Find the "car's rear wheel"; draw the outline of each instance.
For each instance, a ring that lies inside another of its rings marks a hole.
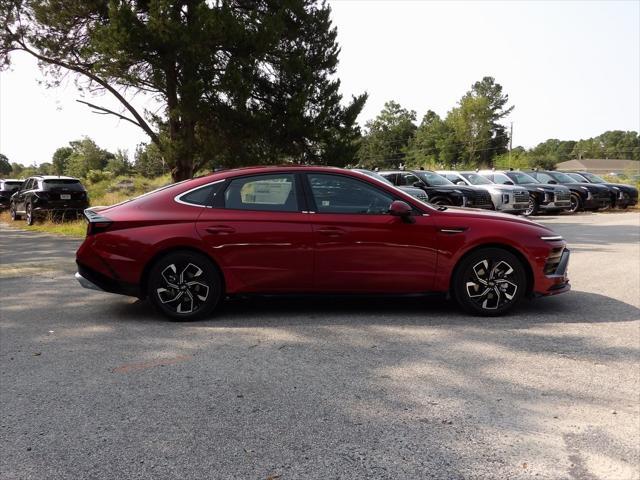
[[[34,214],[32,205],[29,202],[26,206],[26,221],[27,225],[32,226],[35,222]]]
[[[17,221],[21,219],[21,216],[17,213],[15,204],[11,203],[10,206],[10,216],[12,220],[13,221]]]
[[[189,251],[181,251],[171,253],[159,259],[150,270],[147,283],[148,288],[147,293],[151,302],[158,311],[174,320],[183,321],[188,321],[200,318],[212,312],[219,303],[222,296],[222,279],[217,269],[211,260],[203,254]]]
[[[513,254],[506,250],[498,248],[483,248],[474,252],[462,260],[455,273],[452,287],[454,295],[459,305],[467,312],[485,316],[495,316],[503,314],[512,308],[523,296],[527,288],[527,278],[524,266],[520,260]]]
[[[573,193],[571,194],[570,203],[570,207],[569,212],[574,213],[578,212],[582,210],[582,202],[581,197],[577,194]]]
[[[537,214],[539,206],[535,196],[531,195],[529,197],[529,203],[527,208],[524,212],[525,217],[526,216],[532,216]]]

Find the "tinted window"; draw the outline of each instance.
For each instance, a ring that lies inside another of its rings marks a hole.
[[[521,172],[507,172],[507,176],[516,184],[541,183],[535,178],[525,173]]]
[[[378,189],[373,186],[358,180],[343,176],[326,174],[308,174],[308,176],[318,213],[368,214],[384,214],[388,213],[389,208],[394,199],[391,195]]]
[[[583,178],[580,174],[572,173],[568,173],[567,175],[579,182],[585,182],[585,178]]]
[[[2,186],[2,190],[9,191],[14,191],[18,189],[19,189],[22,184],[22,182],[3,182]]]
[[[452,185],[452,182],[442,176],[430,171],[420,171],[415,173],[426,185],[431,186],[437,186]]]
[[[239,178],[231,181],[224,194],[225,208],[234,209],[294,212],[299,210],[295,184],[295,178],[293,174],[283,174],[279,175],[265,175]]]
[[[563,173],[558,172],[554,172],[550,174],[557,182],[562,183],[579,183],[574,180],[574,179]]]
[[[466,179],[473,185],[487,185],[492,184],[492,182],[486,178],[478,174],[474,173],[463,173],[462,176]]]
[[[197,189],[182,195],[178,198],[181,202],[201,206],[212,205],[212,200],[214,195],[223,184],[223,182],[219,182],[217,183],[201,187]]]
[[[606,183],[606,181],[602,178],[598,176],[591,173],[586,172],[581,174],[579,174],[586,178],[592,183]]]
[[[506,184],[509,182],[514,183],[518,183],[516,182],[515,182],[506,175],[501,173],[497,173],[492,176],[494,177],[489,179],[493,181],[494,182],[500,184]]]
[[[43,181],[43,190],[57,190],[61,189],[75,191],[84,191],[84,187],[82,185],[78,180],[72,179],[49,179]]]
[[[545,173],[538,173],[537,172],[536,177],[540,182],[544,183],[548,183],[551,181],[556,181],[554,178],[549,175]]]
[[[415,175],[411,173],[404,173],[400,175],[402,179],[400,184],[407,186],[413,186],[416,182],[420,182],[420,179]]]

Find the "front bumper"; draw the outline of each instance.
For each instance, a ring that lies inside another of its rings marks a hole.
[[[607,197],[593,197],[586,200],[584,204],[584,210],[593,210],[605,208],[609,208],[611,205],[611,199],[608,195]]]
[[[570,257],[570,249],[564,248],[560,261],[552,274],[544,276],[537,286],[535,294],[537,296],[549,296],[564,293],[569,291],[571,289],[568,276],[568,265]]]
[[[529,207],[529,203],[504,203],[496,206],[496,210],[500,212],[510,213],[519,212],[523,212]]]
[[[558,201],[554,202],[549,202],[545,204],[540,204],[538,208],[541,210],[561,210],[570,209],[571,205],[570,201]]]

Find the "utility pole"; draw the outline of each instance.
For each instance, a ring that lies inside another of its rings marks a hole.
[[[511,165],[512,167],[511,160],[512,148],[513,128],[513,122],[510,122],[510,129],[509,148],[509,153],[508,160],[509,168],[511,171]]]

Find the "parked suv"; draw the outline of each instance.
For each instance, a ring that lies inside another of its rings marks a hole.
[[[12,219],[16,220],[25,216],[28,225],[32,225],[37,219],[49,214],[54,215],[59,215],[65,218],[80,216],[89,205],[87,191],[77,178],[58,176],[35,176],[27,179],[19,190],[11,197],[10,210]]]
[[[582,210],[592,210],[605,209],[611,206],[610,190],[606,187],[585,182],[579,182],[571,177],[561,172],[553,171],[531,171],[526,173],[538,180],[542,183],[555,185],[559,184],[567,186],[571,192],[571,205],[570,212],[576,212]]]
[[[436,171],[438,173],[457,185],[464,185],[477,187],[487,191],[491,196],[492,201],[496,210],[507,213],[524,213],[528,207],[529,203],[529,192],[524,188],[511,185],[499,185],[495,184],[490,180],[479,174],[474,172],[442,171]]]
[[[432,171],[420,170],[416,171],[384,171],[379,173],[398,187],[409,186],[420,188],[426,192],[429,197],[429,202],[436,205],[472,207],[486,209],[494,209],[494,207],[489,194],[483,190],[475,188],[455,185],[445,178]]]
[[[567,187],[560,185],[553,185],[543,184],[526,173],[518,171],[502,171],[487,170],[478,172],[482,175],[497,184],[512,185],[517,185],[526,188],[529,193],[529,205],[524,214],[527,215],[536,215],[539,211],[550,212],[557,212],[570,210],[571,206],[571,191]]]
[[[20,188],[23,183],[23,180],[9,179],[0,179],[0,210],[4,209],[9,208],[10,200],[11,196]]]
[[[428,196],[425,191],[419,188],[406,186],[398,186],[398,188],[404,191],[414,197],[424,202],[429,202]],[[393,183],[381,175],[379,173],[364,169],[353,169],[353,171],[359,172],[393,186]]]
[[[630,185],[613,183],[610,183],[598,176],[588,172],[564,172],[569,176],[580,182],[586,182],[604,186],[608,188],[611,196],[612,206],[618,207],[624,209],[630,206],[636,205],[638,201],[638,189]]]

